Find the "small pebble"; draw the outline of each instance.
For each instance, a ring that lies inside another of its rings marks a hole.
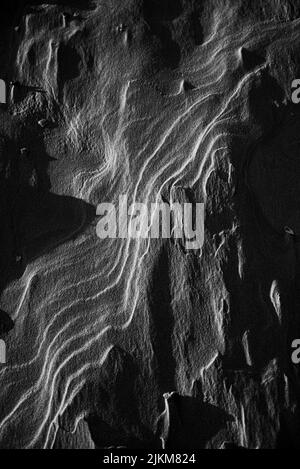
[[[121,24],[116,27],[116,32],[119,33],[124,33],[126,31],[126,27],[125,25],[121,23]]]
[[[28,149],[25,147],[24,147],[20,149],[20,152],[21,156],[26,157],[28,156]]]
[[[285,228],[285,232],[290,235],[295,236],[295,233],[290,227],[286,226]]]
[[[42,119],[38,121],[38,125],[42,128],[46,128],[48,124],[49,123],[47,119]]]

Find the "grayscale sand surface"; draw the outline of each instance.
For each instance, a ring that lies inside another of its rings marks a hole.
[[[300,0],[90,0],[55,2],[10,2],[10,11],[1,18],[0,49],[1,75],[8,87],[7,105],[0,106],[1,253],[0,337],[7,345],[7,363],[0,365],[0,448],[165,448],[169,450],[238,447],[250,449],[293,447],[299,443],[299,368],[291,362],[291,342],[300,336],[299,256],[300,216],[300,107],[291,102],[291,82],[300,76]],[[133,202],[151,203],[181,199],[205,204],[205,241],[202,250],[187,252],[175,239],[98,239],[96,206],[103,201],[117,204],[123,193]]]

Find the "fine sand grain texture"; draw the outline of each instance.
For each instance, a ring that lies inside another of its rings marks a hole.
[[[300,442],[300,366],[293,365],[291,343],[300,336],[300,182],[300,108],[291,99],[293,79],[300,78],[300,0],[58,0],[38,1],[8,1],[0,22],[0,76],[6,84],[6,103],[0,103],[0,339],[6,343],[7,362],[0,365],[0,448],[149,448],[170,450],[216,448],[272,449],[298,446]],[[96,232],[98,203],[119,204],[119,196],[126,194],[130,203],[205,203],[205,240],[202,249],[187,251],[181,239],[99,239]]]

